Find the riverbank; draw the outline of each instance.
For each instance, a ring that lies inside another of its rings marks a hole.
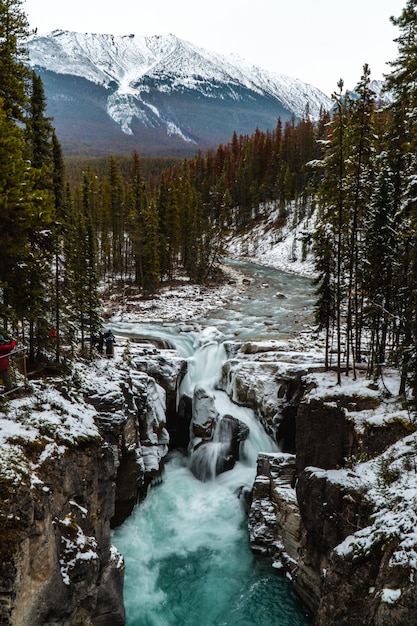
[[[223,264],[221,268],[222,279],[218,282],[201,285],[192,283],[186,278],[178,277],[174,283],[162,287],[155,293],[144,297],[139,289],[131,288],[120,293],[118,286],[104,286],[103,298],[104,302],[102,314],[103,320],[108,323],[114,322],[159,323],[190,323],[207,314],[211,310],[224,307],[233,299],[241,297],[246,290],[245,275],[238,269],[229,265]]]
[[[128,321],[144,323],[191,322],[208,314],[211,310],[227,307],[231,300],[236,300],[245,295],[250,284],[245,273],[235,265],[226,262],[220,265],[220,274],[222,278],[219,282],[200,285],[190,283],[189,279],[178,277],[174,284],[163,286],[154,295],[144,298],[140,291],[133,289],[121,292],[112,292],[111,288],[104,286],[104,299],[103,318],[107,321]],[[225,243],[226,254],[231,260],[254,264],[311,279],[316,276],[311,238],[305,234],[314,232],[316,212],[305,210],[305,217],[294,219],[295,206],[288,207],[288,216],[286,220],[280,219],[280,209],[271,204],[259,208],[258,215],[249,232],[229,237]],[[277,223],[283,224],[278,228]]]

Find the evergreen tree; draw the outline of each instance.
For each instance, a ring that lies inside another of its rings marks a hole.
[[[82,351],[86,350],[86,342],[90,341],[89,346],[91,354],[91,338],[95,336],[100,326],[99,317],[98,277],[97,265],[96,240],[88,205],[82,211],[78,209],[74,213],[74,218],[68,226],[66,253],[66,273],[65,280],[67,288],[71,296],[72,306],[72,316],[74,327],[74,334],[80,337]]]
[[[346,372],[348,373],[350,365],[350,356],[352,352],[352,364],[354,373],[356,377],[355,362],[361,360],[362,299],[363,293],[362,285],[363,275],[362,261],[364,254],[362,236],[364,219],[369,206],[373,183],[374,136],[373,116],[374,108],[374,95],[370,88],[370,68],[365,64],[362,77],[355,90],[357,98],[348,101],[349,110],[348,131],[349,155],[346,161],[346,209],[348,213],[348,237],[347,252],[348,292],[346,322]]]
[[[32,71],[30,96],[27,111],[25,132],[27,149],[31,164],[34,196],[34,210],[32,214],[31,229],[29,236],[29,253],[26,260],[26,273],[31,279],[27,282],[23,281],[22,285],[26,285],[25,299],[30,321],[29,346],[30,358],[34,359],[35,325],[41,323],[42,329],[36,329],[36,339],[38,356],[43,345],[47,343],[49,335],[48,328],[56,322],[51,317],[51,304],[55,299],[55,291],[51,278],[51,264],[55,246],[55,208],[53,180],[54,166],[52,137],[54,132],[51,124],[51,120],[45,116],[46,104],[42,81],[36,73]]]
[[[325,367],[327,371],[330,366],[330,354],[332,339],[332,335],[335,318],[335,304],[336,300],[335,291],[335,278],[336,274],[334,250],[334,235],[331,226],[322,221],[318,226],[314,235],[315,268],[318,275],[313,282],[316,287],[316,293],[317,297],[315,309],[315,317],[319,332],[325,330]]]
[[[342,320],[342,307],[345,301],[345,291],[346,235],[347,231],[346,226],[347,213],[346,206],[346,158],[348,153],[347,146],[348,137],[347,132],[348,116],[347,97],[342,94],[343,86],[343,80],[338,82],[339,92],[332,95],[335,102],[335,112],[329,125],[330,135],[324,160],[324,176],[319,195],[320,201],[320,223],[327,226],[322,256],[317,256],[317,264],[324,281],[319,287],[318,294],[319,298],[318,309],[323,312],[327,311],[325,319],[329,320],[331,311],[335,311],[335,321],[337,364],[337,380],[341,383]],[[334,302],[325,302],[324,298],[334,296]],[[329,264],[328,254],[333,254],[334,259],[333,263]],[[330,268],[335,272],[333,277],[329,274]],[[326,337],[330,337],[326,325]],[[319,252],[318,244],[315,249]],[[327,352],[331,347],[326,347]]]
[[[3,320],[3,327],[7,328],[11,322],[14,326],[17,320],[17,312],[15,306],[20,299],[20,286],[16,274],[17,268],[26,261],[28,249],[28,239],[30,231],[30,218],[32,210],[32,196],[30,192],[30,173],[25,156],[26,147],[23,138],[22,130],[9,119],[0,99],[0,211],[2,222],[0,242],[0,286],[2,293],[1,315]],[[25,311],[19,310],[19,315],[23,315]]]
[[[143,226],[144,230],[143,249],[143,273],[144,281],[143,288],[147,291],[154,292],[160,281],[160,261],[159,238],[159,220],[158,211],[155,200],[151,200],[143,210]]]
[[[39,75],[32,71],[31,78],[31,91],[25,120],[26,124],[26,140],[29,147],[32,167],[44,171],[45,180],[43,181],[44,187],[51,187],[52,183],[53,157],[53,146],[52,139],[54,132],[51,122],[52,118],[45,117],[46,107],[46,102],[43,84]]]
[[[184,203],[185,199],[182,197],[183,185],[182,172],[180,173],[177,168],[174,168],[170,175],[162,179],[161,183],[158,201],[159,224],[160,234],[160,258],[162,263],[161,267],[168,280],[172,280],[179,263],[179,258],[181,247],[181,235],[187,227],[186,223],[181,223],[181,210],[183,213],[185,208]]]
[[[27,52],[25,44],[30,33],[28,21],[22,8],[24,0],[0,0],[0,96],[3,102],[3,107],[7,115],[16,120],[23,121],[27,102],[26,83],[30,76],[30,72],[27,67]]]
[[[129,224],[128,228],[132,242],[135,270],[135,282],[140,285],[144,285],[143,262],[143,238],[144,234],[143,215],[143,209],[146,205],[146,191],[142,171],[141,163],[138,152],[134,151],[132,157],[132,169],[131,169],[127,195],[129,208]]]
[[[61,348],[61,309],[64,307],[62,265],[63,267],[63,246],[66,230],[66,223],[67,217],[65,191],[65,169],[61,147],[54,131],[52,138],[53,174],[53,192],[55,204],[55,216],[56,220],[55,227],[55,297],[54,301],[55,317],[56,342],[55,347],[55,359],[58,364],[60,362]]]
[[[381,373],[381,365],[385,363],[389,329],[394,317],[392,312],[393,300],[393,269],[398,255],[394,224],[394,186],[392,180],[392,173],[387,163],[387,155],[385,151],[378,156],[377,167],[378,175],[373,190],[368,214],[365,216],[363,232],[364,242],[363,248],[364,258],[363,289],[366,295],[367,305],[367,324],[370,334],[370,354],[369,371],[374,373],[376,379]]]
[[[108,175],[107,173],[109,212],[112,230],[111,234],[112,244],[112,271],[123,279],[125,270],[124,263],[124,249],[125,237],[126,215],[126,209],[123,180],[119,164],[114,157],[110,157],[108,164]]]
[[[417,291],[416,259],[417,251],[416,229],[417,219],[417,192],[415,178],[417,163],[417,1],[408,0],[399,18],[392,18],[392,23],[400,28],[400,36],[396,39],[398,46],[398,57],[391,65],[393,69],[387,80],[387,87],[392,93],[394,98],[391,107],[391,117],[392,123],[390,129],[389,159],[394,173],[394,190],[397,213],[396,226],[400,242],[399,255],[395,270],[394,282],[396,286],[398,302],[402,303],[398,311],[401,363],[401,376],[400,393],[406,394],[410,372],[412,381],[416,381],[417,361],[414,348],[417,337],[415,333],[415,321],[417,314],[417,304],[415,295]],[[414,396],[417,397],[417,386],[413,383]]]

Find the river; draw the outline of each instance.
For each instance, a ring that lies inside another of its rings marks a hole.
[[[249,546],[246,515],[238,494],[242,487],[251,488],[256,470],[257,453],[277,450],[276,444],[268,437],[255,419],[251,410],[233,405],[224,393],[215,389],[225,355],[222,343],[227,339],[287,339],[300,333],[310,321],[313,302],[312,286],[308,279],[251,264],[239,264],[239,269],[247,275],[250,284],[242,295],[230,301],[228,306],[199,319],[194,330],[183,332],[182,325],[115,324],[114,331],[133,336],[153,336],[168,340],[189,360],[188,373],[181,387],[181,393],[192,394],[195,385],[204,386],[214,397],[219,414],[231,413],[249,427],[250,433],[240,460],[233,469],[204,482],[196,479],[189,469],[190,459],[179,452],[170,453],[161,484],[151,489],[145,501],[140,504],[122,526],[113,532],[113,542],[126,559],[125,602],[128,626],[301,626],[309,623],[306,614],[295,597],[288,579],[266,562],[253,556]]]

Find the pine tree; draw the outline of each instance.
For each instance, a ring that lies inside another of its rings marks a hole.
[[[21,304],[19,279],[28,255],[28,238],[33,224],[31,218],[33,210],[33,178],[26,160],[24,139],[21,130],[27,102],[26,81],[29,76],[29,72],[24,62],[26,55],[24,44],[29,34],[28,23],[22,8],[22,0],[7,0],[0,2],[0,163],[0,211],[2,218],[2,234],[0,246],[0,282],[2,290],[2,310],[4,325],[13,320],[14,325],[23,314]],[[18,120],[19,126],[13,125]]]
[[[138,152],[134,151],[132,155],[132,166],[129,178],[127,197],[129,215],[128,222],[128,229],[132,243],[135,271],[135,282],[140,285],[144,285],[143,262],[143,239],[144,235],[143,214],[143,210],[146,205],[146,191],[142,171],[141,163]]]
[[[394,281],[401,306],[398,312],[400,323],[399,331],[400,343],[399,349],[401,357],[401,374],[400,393],[406,395],[410,371],[412,380],[416,382],[417,360],[414,347],[417,339],[415,325],[417,313],[417,304],[415,296],[417,289],[416,260],[417,248],[416,226],[417,222],[417,192],[415,178],[417,163],[417,1],[408,0],[400,16],[392,19],[393,24],[399,27],[400,34],[396,41],[398,45],[398,58],[391,63],[393,70],[387,78],[387,88],[393,93],[393,102],[391,106],[391,116],[389,157],[394,176],[394,195],[397,212],[396,221],[400,241],[399,256],[396,264]],[[417,397],[417,385],[413,383],[414,396]]]
[[[318,310],[323,312],[327,311],[324,318],[326,322],[326,335],[329,339],[328,325],[332,311],[335,311],[335,322],[338,384],[341,384],[342,321],[342,308],[345,302],[345,286],[344,281],[346,257],[346,221],[347,217],[346,204],[346,171],[348,114],[347,97],[342,94],[343,86],[343,80],[338,82],[339,92],[332,95],[335,102],[335,111],[329,126],[330,134],[324,159],[324,177],[319,191],[320,209],[320,223],[326,227],[322,257],[317,257],[318,268],[323,277],[323,281],[318,290]],[[326,297],[334,297],[334,302],[325,302]],[[329,254],[333,255],[334,261],[329,265]],[[334,272],[334,276],[329,275],[330,269]],[[328,352],[330,347],[325,348]]]
[[[22,8],[24,0],[0,0],[0,94],[6,114],[15,120],[23,121],[27,102],[26,83],[30,75],[26,62],[28,57],[25,44],[30,34],[28,20]]]
[[[80,337],[82,351],[85,351],[86,344],[89,340],[90,354],[92,345],[90,340],[97,332],[100,326],[99,315],[98,279],[97,266],[96,238],[87,206],[84,211],[78,210],[74,211],[74,219],[68,226],[66,253],[66,273],[65,280],[66,286],[71,296],[72,304],[73,334]]]
[[[54,132],[52,124],[52,118],[46,117],[46,101],[43,84],[39,75],[32,71],[31,78],[31,91],[25,120],[26,124],[26,138],[30,151],[30,156],[32,167],[45,172],[45,179],[43,182],[45,187],[51,187],[52,183],[53,148],[52,139]]]
[[[370,353],[369,372],[373,372],[376,379],[381,373],[381,365],[385,363],[389,329],[395,316],[392,311],[393,299],[393,270],[398,254],[394,223],[394,187],[392,179],[392,173],[388,165],[386,152],[382,152],[378,158],[376,169],[378,173],[377,179],[372,189],[372,195],[368,214],[364,217],[363,239],[364,262],[363,283],[363,289],[366,294],[367,308],[366,312],[367,324],[370,334]]]
[[[55,323],[50,314],[55,309],[51,305],[55,298],[50,268],[55,248],[55,208],[53,180],[54,165],[52,137],[54,133],[50,118],[45,117],[46,104],[42,80],[36,73],[32,71],[31,80],[31,90],[27,110],[25,135],[28,154],[31,164],[34,198],[34,209],[31,222],[31,231],[29,235],[29,253],[26,261],[27,275],[31,278],[26,284],[26,303],[30,321],[29,348],[30,358],[34,358],[35,330],[36,332],[37,354],[39,358],[41,348],[47,344],[49,335],[48,328]],[[38,323],[42,324],[42,329],[35,329]]]
[[[161,269],[168,280],[172,280],[179,263],[179,258],[181,250],[181,238],[182,234],[187,227],[185,223],[181,223],[181,211],[185,210],[184,199],[182,195],[183,191],[183,184],[182,175],[175,166],[170,174],[166,173],[162,178],[159,191],[158,204],[160,239],[160,255]]]
[[[355,362],[361,360],[362,299],[363,293],[361,286],[363,278],[362,258],[364,253],[361,235],[363,228],[363,222],[369,205],[374,175],[373,171],[374,143],[374,128],[373,123],[374,101],[374,95],[370,88],[370,68],[365,64],[362,77],[355,90],[357,98],[347,101],[350,109],[347,132],[349,148],[349,155],[346,161],[346,209],[348,213],[348,238],[347,251],[348,295],[346,319],[346,374],[350,366],[350,356],[352,352],[352,365],[354,374],[356,378]]]
[[[109,211],[111,222],[112,231],[111,235],[112,243],[112,268],[113,274],[119,275],[123,280],[125,271],[124,262],[124,249],[125,237],[126,215],[126,205],[125,201],[123,179],[119,165],[117,161],[114,157],[110,157],[108,164],[108,172],[107,176],[108,188]]]
[[[56,340],[55,347],[55,360],[59,364],[61,353],[61,310],[64,304],[63,287],[63,274],[62,270],[63,262],[63,246],[66,229],[67,213],[67,209],[65,191],[65,169],[61,147],[54,131],[52,138],[53,174],[53,191],[55,206],[55,218],[56,220],[54,232],[55,276],[55,296],[54,300]]]
[[[143,210],[143,225],[144,229],[143,250],[143,271],[144,281],[143,288],[147,291],[154,292],[160,281],[160,261],[159,238],[159,220],[158,211],[155,200],[151,200]]]
[[[335,313],[335,304],[336,300],[335,291],[335,278],[336,274],[334,250],[334,234],[330,225],[326,225],[324,219],[318,226],[315,232],[314,237],[315,267],[317,275],[313,282],[316,287],[316,293],[317,297],[315,309],[315,318],[319,331],[325,330],[325,367],[327,371],[330,366],[330,356],[332,332],[336,316]]]
[[[25,262],[28,250],[28,239],[30,231],[30,217],[32,210],[32,199],[30,191],[30,173],[25,156],[26,147],[23,138],[22,130],[7,116],[0,99],[0,212],[2,223],[0,242],[0,286],[2,293],[1,316],[3,320],[3,327],[7,328],[10,323],[16,325],[17,317],[25,313],[21,310],[17,311],[15,306],[20,300],[20,287],[16,272],[19,266]]]

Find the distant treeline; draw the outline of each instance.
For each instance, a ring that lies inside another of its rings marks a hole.
[[[101,177],[105,177],[108,167],[109,157],[95,157],[66,156],[65,154],[64,158],[66,177],[67,182],[71,189],[82,184],[83,172],[89,170],[93,170]],[[181,160],[180,158],[166,157],[147,157],[141,159],[143,178],[147,181],[152,184],[152,181],[158,181],[163,170],[171,168]],[[116,156],[117,162],[123,177],[127,180],[131,165],[131,156]]]
[[[317,175],[306,163],[322,157],[323,149],[317,139],[323,136],[330,115],[324,112],[319,124],[314,124],[307,116],[298,123],[278,121],[275,130],[263,132],[256,130],[252,136],[233,136],[231,142],[190,159],[179,160],[173,164],[154,159],[141,159],[136,151],[130,159],[110,157],[99,162],[89,160],[72,162],[72,183],[69,187],[69,200],[74,209],[90,219],[97,239],[98,271],[100,276],[132,281],[145,290],[155,290],[163,280],[171,280],[180,270],[194,280],[204,281],[212,277],[222,253],[224,237],[232,229],[246,229],[256,218],[260,204],[271,202],[280,206],[284,216],[286,204],[293,201],[305,203],[311,194]],[[74,183],[81,176],[80,184]]]

